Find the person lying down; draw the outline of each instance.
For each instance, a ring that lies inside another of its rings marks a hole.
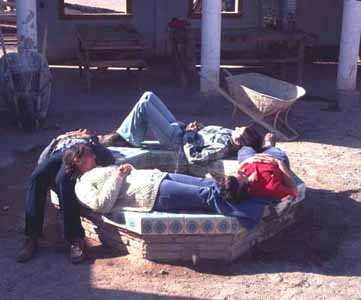
[[[294,199],[297,197],[297,187],[295,179],[290,169],[289,159],[284,151],[276,147],[276,139],[273,133],[268,132],[265,136],[261,153],[257,153],[255,149],[249,146],[243,146],[238,152],[238,157],[239,166],[236,177],[240,185],[243,185],[246,192],[244,199],[248,193],[248,195],[257,197],[279,199],[283,199],[288,196]]]
[[[217,213],[224,213],[223,206],[234,207],[244,200],[245,191],[242,190],[248,186],[239,182],[235,176],[226,176],[218,182],[212,179],[205,179],[186,175],[163,172],[157,169],[137,169],[128,163],[118,166],[99,167],[96,163],[94,154],[88,145],[80,144],[72,147],[66,151],[63,158],[67,172],[77,179],[75,190],[77,197],[82,204],[96,212],[104,214],[119,210],[126,210],[148,212],[152,211],[169,212],[185,211],[190,212],[197,212],[201,211]]]
[[[66,151],[63,158],[67,172],[78,179],[75,188],[76,194],[80,202],[85,206],[99,213],[105,214],[117,209],[148,212],[153,211],[169,212],[184,211],[205,211],[219,213],[214,202],[223,201],[240,201],[237,197],[239,185],[235,177],[225,178],[220,184],[211,179],[204,179],[186,175],[163,172],[157,169],[137,169],[128,163],[118,166],[101,167],[96,165],[95,156],[90,147],[81,144],[72,147]]]

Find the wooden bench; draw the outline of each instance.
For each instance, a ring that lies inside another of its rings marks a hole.
[[[286,64],[292,63],[297,64],[296,83],[301,84],[303,80],[304,66],[304,60],[305,42],[307,37],[305,33],[298,31],[292,32],[253,28],[245,29],[241,29],[227,28],[222,30],[221,41],[221,63],[227,65],[264,65],[275,64],[283,66]],[[186,28],[187,39],[186,39],[188,47],[194,48],[191,51],[195,57],[196,62],[200,60],[201,44],[201,30],[198,28]]]
[[[95,67],[99,68],[118,67],[127,68],[128,72],[132,67],[141,70],[147,66],[144,57],[145,48],[142,36],[130,25],[106,26],[97,25],[97,26],[76,27],[78,45],[77,50],[77,54],[79,61],[80,74],[82,74],[83,67],[86,70],[88,91],[90,91],[91,85],[91,79],[90,68]]]

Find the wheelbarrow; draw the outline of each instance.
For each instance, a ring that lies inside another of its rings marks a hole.
[[[238,109],[249,116],[255,122],[278,136],[282,140],[287,141],[296,140],[299,136],[298,132],[288,124],[288,114],[293,104],[301,97],[305,95],[306,91],[302,87],[264,75],[256,73],[249,73],[236,75],[232,75],[229,71],[224,70],[229,93],[220,87],[218,87],[218,92],[234,105],[234,112]],[[265,119],[268,117],[273,118],[272,124],[268,123]]]

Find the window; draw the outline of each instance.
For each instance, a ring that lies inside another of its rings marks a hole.
[[[123,16],[127,16],[131,15],[131,0],[60,0],[60,16],[63,18],[75,19],[82,18],[107,18]]]
[[[231,16],[239,16],[241,13],[241,0],[222,0],[222,15]],[[201,16],[202,6],[202,0],[189,0],[189,14],[187,14],[191,17],[199,17]]]

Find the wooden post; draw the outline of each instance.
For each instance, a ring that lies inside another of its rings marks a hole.
[[[202,27],[201,72],[201,93],[206,96],[210,96],[217,95],[217,88],[219,84],[221,42],[221,12],[222,0],[213,0],[211,1],[202,1]]]
[[[337,87],[339,104],[344,107],[350,106],[352,108],[355,104],[359,104],[359,92],[356,88],[357,74],[361,28],[361,2],[357,0],[344,0],[344,7],[342,25],[339,60],[337,78]]]
[[[18,40],[18,50],[19,52],[23,50],[28,49],[38,51],[37,25],[37,0],[26,0],[18,1],[16,3],[17,28]]]

